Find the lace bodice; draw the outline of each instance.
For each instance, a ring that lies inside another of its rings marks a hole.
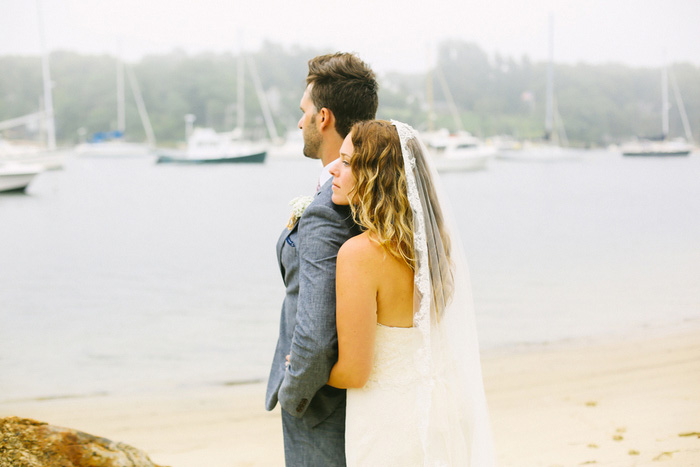
[[[375,387],[389,388],[404,391],[418,381],[419,375],[416,370],[416,353],[420,345],[421,336],[417,328],[410,328],[390,327],[378,323],[376,331],[375,353],[373,367],[368,380],[363,389],[369,390]]]
[[[416,369],[416,356],[422,333],[416,328],[401,328],[384,326],[378,323],[376,330],[375,352],[373,367],[368,381],[363,388],[347,390],[346,435],[346,454],[348,467],[383,467],[393,465],[405,467],[422,466],[423,457],[420,439],[419,425],[420,413],[418,409],[417,398],[422,379]]]

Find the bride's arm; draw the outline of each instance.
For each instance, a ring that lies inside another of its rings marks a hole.
[[[371,249],[367,248],[368,239],[364,234],[348,240],[338,252],[336,271],[336,319],[338,338],[338,361],[331,370],[328,384],[338,388],[358,388],[364,386],[372,369],[377,318],[377,274],[381,273],[375,266]]]

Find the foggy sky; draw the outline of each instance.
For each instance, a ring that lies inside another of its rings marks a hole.
[[[166,53],[178,48],[190,53],[256,50],[264,39],[286,46],[295,44],[332,51],[355,51],[378,71],[423,71],[428,65],[428,58],[442,39],[458,39],[476,43],[489,54],[498,53],[518,59],[525,54],[537,62],[548,58],[548,25],[550,13],[554,16],[554,56],[556,62],[597,64],[615,62],[633,66],[659,66],[665,61],[687,61],[700,66],[700,0],[527,0],[450,0],[410,1],[355,0],[351,1],[225,0],[41,0],[47,49],[73,50],[84,53],[120,53],[128,60],[136,60],[149,53]],[[35,0],[0,0],[0,54],[37,55],[41,52]]]

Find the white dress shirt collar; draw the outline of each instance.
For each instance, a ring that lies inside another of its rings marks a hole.
[[[332,178],[332,176],[329,171],[330,166],[335,160],[323,167],[319,176],[318,186],[317,189],[320,189],[328,180]]]

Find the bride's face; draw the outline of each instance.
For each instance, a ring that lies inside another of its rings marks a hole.
[[[350,200],[349,195],[355,185],[355,180],[350,165],[351,160],[354,148],[351,139],[351,134],[348,134],[343,143],[340,149],[340,157],[330,165],[329,172],[333,175],[332,198],[333,203],[340,205],[350,205]]]

